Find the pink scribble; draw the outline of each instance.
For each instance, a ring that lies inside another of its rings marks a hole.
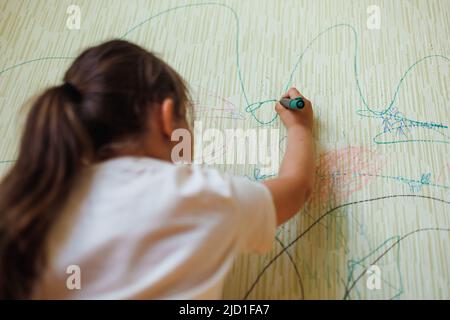
[[[227,98],[221,96],[217,93],[209,90],[201,86],[197,85],[198,90],[197,91],[198,94],[205,92],[206,96],[214,102],[202,102],[195,100],[191,101],[192,112],[194,119],[217,118],[224,118],[236,120],[244,120],[244,116],[238,110],[237,106]]]
[[[379,172],[382,166],[383,162],[380,154],[368,148],[360,147],[348,147],[340,149],[332,150],[321,155],[316,170],[316,180],[315,191],[313,194],[312,202],[320,205],[332,203],[336,204],[341,202],[352,194],[364,188]]]

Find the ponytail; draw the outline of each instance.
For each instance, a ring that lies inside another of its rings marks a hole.
[[[26,299],[31,295],[34,282],[41,273],[45,263],[45,242],[48,231],[60,212],[60,208],[71,189],[75,176],[84,163],[92,160],[92,148],[88,133],[77,115],[77,107],[81,100],[81,95],[75,87],[67,83],[66,84],[48,89],[36,99],[28,115],[17,160],[0,185],[0,299]]]

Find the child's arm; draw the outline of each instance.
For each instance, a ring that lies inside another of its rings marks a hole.
[[[311,103],[303,97],[297,89],[292,88],[283,96],[291,99],[302,96],[305,102],[305,107],[300,110],[289,110],[285,108],[278,103],[275,108],[287,130],[287,148],[279,170],[279,177],[262,182],[270,189],[277,213],[277,222],[280,226],[298,212],[308,199],[311,193],[313,187],[315,174],[314,155],[314,141],[312,136],[313,114]]]

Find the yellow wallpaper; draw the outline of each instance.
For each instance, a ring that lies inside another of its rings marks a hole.
[[[450,113],[449,108],[450,46],[449,1],[361,1],[357,0],[281,1],[230,1],[208,2],[189,1],[55,0],[0,0],[0,172],[4,173],[15,159],[23,117],[22,104],[44,87],[61,82],[62,76],[74,57],[87,47],[112,38],[127,39],[157,53],[178,70],[189,83],[194,102],[195,119],[210,128],[280,128],[280,150],[283,151],[285,130],[273,113],[272,104],[264,101],[278,98],[287,87],[294,85],[313,102],[317,120],[315,131],[317,142],[317,185],[313,198],[303,211],[279,230],[272,252],[264,256],[245,255],[237,259],[226,282],[224,298],[361,299],[450,298]],[[255,165],[217,165],[219,169],[258,180],[274,172],[263,172]],[[73,15],[66,10],[72,4],[80,8],[80,29],[68,29],[67,20]],[[370,287],[371,275],[380,278],[380,289]]]

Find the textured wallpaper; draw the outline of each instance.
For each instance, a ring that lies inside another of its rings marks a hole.
[[[274,142],[280,153],[280,162],[285,148],[285,130],[273,109],[274,101],[291,86],[295,86],[312,101],[316,116],[315,137],[317,144],[316,185],[312,199],[296,217],[278,229],[272,251],[265,255],[242,255],[235,262],[225,284],[224,298],[303,299],[361,299],[450,298],[450,45],[450,1],[384,1],[337,0],[297,1],[229,1],[207,2],[192,1],[52,0],[0,0],[0,173],[4,174],[15,160],[27,102],[47,86],[61,83],[64,72],[73,60],[84,48],[112,38],[120,38],[134,42],[157,54],[179,71],[189,84],[192,100],[192,116],[204,129],[279,129],[279,136]],[[250,163],[229,164],[214,160],[227,154],[229,144],[225,141],[209,158],[207,165],[253,180],[263,180],[275,175],[278,164],[263,167]]]

